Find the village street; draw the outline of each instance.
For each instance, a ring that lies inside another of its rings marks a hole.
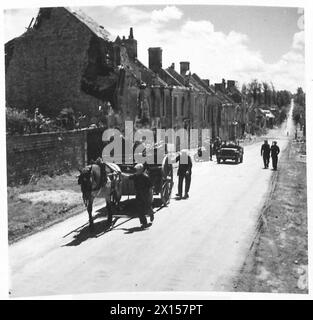
[[[270,169],[264,171],[260,151],[261,141],[245,147],[244,160],[242,164],[217,164],[216,161],[194,163],[190,195],[190,199],[177,201],[173,198],[168,206],[156,212],[153,224],[149,229],[139,231],[136,227],[140,226],[139,219],[118,218],[113,229],[107,233],[99,232],[91,238],[87,224],[87,212],[82,213],[54,226],[11,245],[9,250],[11,270],[11,297],[27,296],[118,291],[232,291],[232,280],[241,267],[255,235],[257,222],[260,212],[270,188],[271,180],[276,173]],[[292,135],[291,119],[281,129],[271,131],[268,137],[270,144],[273,138],[277,140],[282,152]],[[106,217],[102,217],[95,221],[100,227]],[[177,182],[176,176],[172,197],[176,194]]]

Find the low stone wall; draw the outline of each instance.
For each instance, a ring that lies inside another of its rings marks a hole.
[[[80,130],[78,131],[59,132],[13,136],[7,136],[7,181],[8,185],[12,185],[22,183],[28,183],[33,175],[48,175],[64,173],[76,168],[84,166],[86,162],[87,144],[87,130]]]

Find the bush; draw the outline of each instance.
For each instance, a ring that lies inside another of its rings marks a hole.
[[[59,125],[68,130],[71,130],[75,128],[76,122],[76,118],[74,112],[72,108],[63,108],[60,113],[57,120]]]
[[[37,108],[34,115],[30,115],[26,110],[20,110],[10,107],[6,107],[6,132],[11,135],[16,134],[27,134],[36,133],[57,131],[63,129],[57,125],[56,121],[46,117],[39,113]]]
[[[282,106],[279,113],[277,121],[278,121],[278,124],[281,124],[287,119],[288,109],[286,106]]]
[[[6,111],[6,129],[7,133],[12,134],[24,134],[31,130],[33,123],[32,119],[29,118],[25,110],[21,111],[7,106]]]
[[[300,124],[300,126],[303,126],[305,123],[305,117],[306,119],[305,110],[305,106],[302,106],[298,104],[297,103],[294,107],[293,112],[293,119],[296,125]]]
[[[26,110],[21,110],[6,106],[6,132],[11,135],[18,134],[28,134],[33,133],[52,132],[66,130],[71,130],[80,128],[85,128],[91,125],[91,121],[89,117],[80,113],[76,116],[72,108],[63,108],[57,117],[53,119],[47,117],[40,113],[38,107],[31,114]],[[95,117],[94,121],[95,125],[99,127],[103,126],[102,120],[104,114],[100,114]]]

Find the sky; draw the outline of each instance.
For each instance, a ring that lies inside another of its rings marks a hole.
[[[190,71],[196,73],[203,78],[210,79],[211,83],[221,82],[222,78],[237,80],[240,85],[255,79],[272,82],[277,90],[285,89],[295,92],[298,86],[304,87],[304,44],[303,11],[297,8],[277,7],[193,5],[144,5],[139,6],[125,6],[79,7],[87,14],[110,32],[112,41],[118,36],[128,36],[130,27],[134,28],[134,36],[138,42],[138,59],[148,66],[148,47],[162,47],[163,53],[163,68],[169,67],[174,61],[177,72],[179,69],[179,61],[190,61]],[[4,15],[5,29],[5,42],[23,33],[33,17],[37,16],[38,9],[22,9],[6,10]]]

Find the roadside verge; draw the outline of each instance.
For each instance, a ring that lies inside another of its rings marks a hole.
[[[290,141],[279,161],[279,171],[273,175],[271,187],[267,200],[261,211],[257,226],[256,233],[248,255],[237,278],[234,280],[234,289],[238,292],[262,292],[285,293],[308,293],[307,275],[308,267],[308,238],[307,215],[307,193],[305,151],[305,144],[292,141]]]

